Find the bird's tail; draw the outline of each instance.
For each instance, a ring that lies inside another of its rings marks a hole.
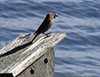
[[[40,34],[36,32],[35,31],[35,35],[33,39],[32,40],[33,43],[33,40]]]

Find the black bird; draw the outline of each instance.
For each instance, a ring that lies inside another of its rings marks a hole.
[[[55,14],[51,13],[48,13],[46,16],[46,18],[44,20],[35,33],[35,37],[31,40],[33,41],[40,33],[44,33],[45,32],[53,25],[54,19],[55,17],[59,17],[58,16],[55,12]]]

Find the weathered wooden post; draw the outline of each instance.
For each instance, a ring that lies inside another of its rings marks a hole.
[[[43,34],[40,34],[33,42],[33,43],[28,42],[34,37],[34,34],[22,34],[14,40],[9,44],[0,50],[0,77],[54,77],[54,46],[64,38],[66,37],[66,34],[64,33],[51,33],[49,37],[47,37]]]

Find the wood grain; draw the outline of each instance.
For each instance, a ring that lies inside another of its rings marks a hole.
[[[33,63],[43,55],[46,53],[58,43],[67,36],[66,35],[65,33],[51,33],[49,37],[48,38],[45,34],[41,34],[32,42],[34,43],[30,43],[30,39],[31,41],[34,36],[34,34],[22,34],[14,40],[9,44],[0,50],[0,73],[12,73],[14,77],[15,76],[16,76],[24,70],[30,65]]]

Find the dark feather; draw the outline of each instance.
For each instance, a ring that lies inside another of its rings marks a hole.
[[[35,33],[35,35],[33,39],[32,38],[32,42],[40,33],[44,33],[47,29],[50,22],[50,21],[49,17],[46,17],[40,26]]]

